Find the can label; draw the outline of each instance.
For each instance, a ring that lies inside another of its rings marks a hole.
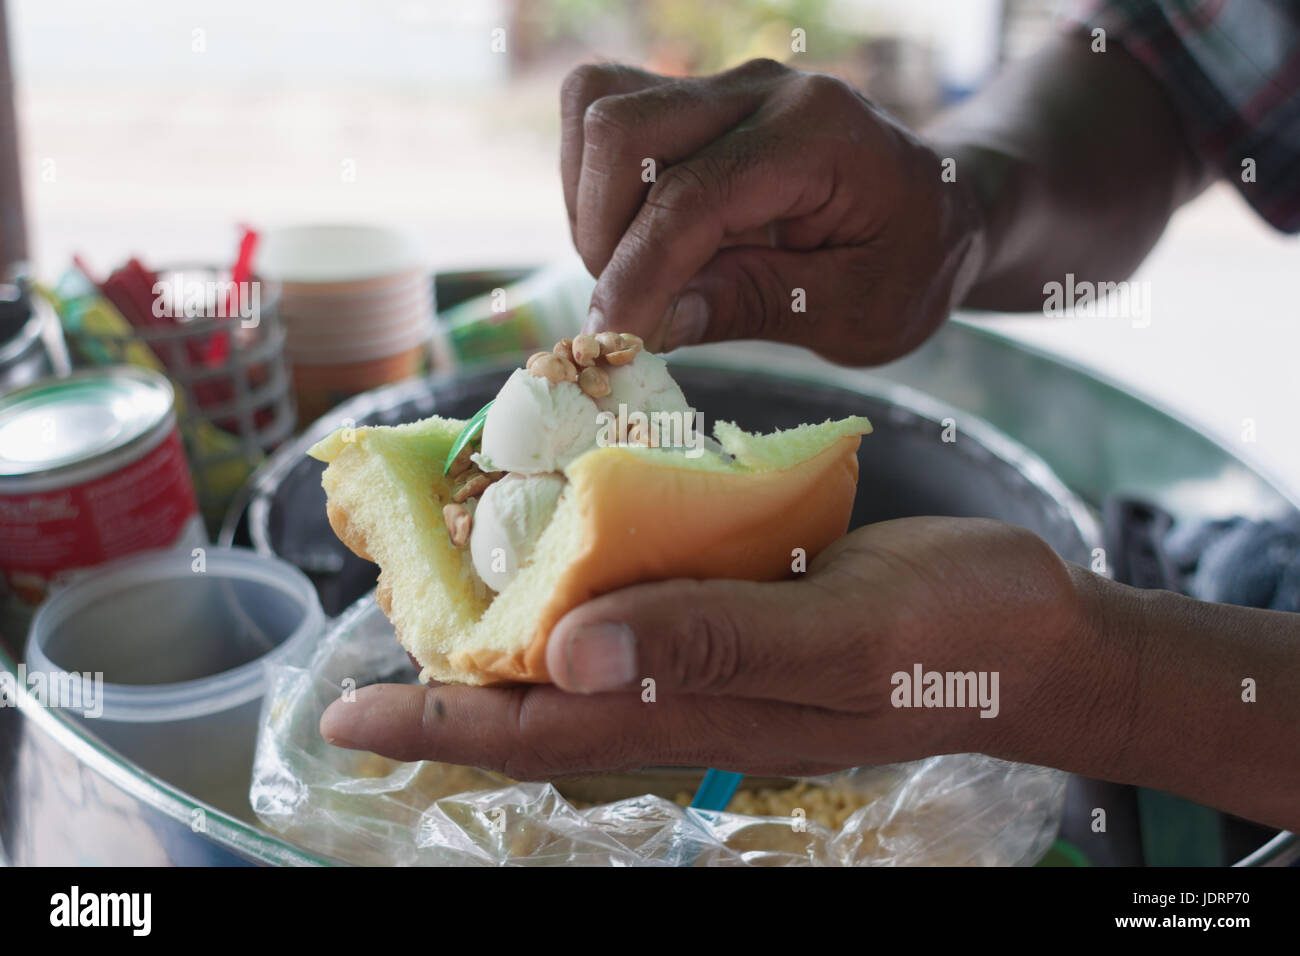
[[[173,428],[166,438],[142,457],[109,474],[64,488],[36,493],[0,494],[0,570],[10,591],[32,606],[40,603],[51,585],[70,572],[93,567],[132,552],[172,546],[183,540],[197,517],[197,503],[178,429]]]

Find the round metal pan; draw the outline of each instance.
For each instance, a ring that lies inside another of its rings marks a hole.
[[[1043,467],[1044,460],[1093,506],[1112,493],[1139,493],[1176,514],[1192,518],[1234,514],[1275,514],[1292,507],[1295,496],[1230,450],[1151,402],[1068,363],[956,319],[907,359],[872,373],[830,368],[798,350],[737,344],[691,350],[684,363],[752,374],[755,367],[773,370],[760,397],[724,396],[723,413],[750,427],[762,427],[762,411],[810,389],[833,403],[855,392],[879,431],[863,442],[863,478],[890,468],[881,439],[915,454],[914,463],[941,471],[906,472],[890,499],[900,509],[920,508],[935,491],[953,495],[948,513],[988,513],[977,505],[991,487],[997,500],[1014,489],[1039,488],[1051,500],[994,515],[1033,527],[1071,560],[1083,560],[1097,532],[1089,512]],[[220,813],[127,762],[59,714],[22,695],[16,707],[0,707],[0,859],[15,863],[252,863],[306,865],[330,863],[254,826]],[[337,608],[373,582],[373,568],[340,553],[331,540],[298,531],[275,499],[295,494],[304,496],[304,510],[318,509],[323,500],[317,473],[302,470],[302,450],[348,418],[386,422],[433,413],[463,417],[476,410],[505,372],[493,369],[452,380],[415,382],[357,398],[272,458],[250,482],[222,531],[223,544],[247,535],[262,549],[282,548],[285,556],[305,566]],[[1295,836],[1280,832],[1237,865],[1285,865],[1298,855]],[[998,476],[964,484],[942,476],[959,461],[972,467],[982,458]],[[881,515],[882,506],[861,492],[855,523]],[[675,371],[711,418],[721,413],[693,390],[697,380],[684,368]],[[958,441],[944,444],[934,424],[953,417]],[[1031,455],[972,416],[980,416],[1035,449]],[[790,423],[810,420],[801,408],[778,408]],[[0,648],[0,668],[14,673],[16,663]],[[892,387],[897,381],[922,390],[931,398]],[[1133,856],[1105,860],[1091,853],[1095,862],[1134,862]],[[1097,800],[1082,793],[1078,806],[1097,806]]]
[[[928,514],[998,518],[1034,530],[1068,560],[1086,562],[1100,542],[1097,527],[1088,511],[1038,457],[972,415],[953,418],[920,394],[900,386],[883,385],[872,391],[849,389],[753,371],[675,364],[672,371],[687,397],[709,422],[729,419],[749,430],[767,431],[852,415],[867,415],[875,429],[861,444],[858,492],[850,524],[855,527],[891,518]],[[247,499],[227,517],[220,540],[227,544],[246,534],[254,548],[290,560],[312,576],[328,614],[338,614],[375,586],[376,568],[351,554],[335,537],[325,517],[325,496],[319,480],[325,466],[304,454],[309,446],[337,427],[403,423],[434,414],[466,418],[494,396],[513,365],[451,378],[434,378],[378,390],[350,401],[314,425],[292,445],[279,451],[250,482]]]

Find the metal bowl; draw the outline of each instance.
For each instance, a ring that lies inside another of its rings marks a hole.
[[[918,515],[981,516],[1025,526],[1047,540],[1066,560],[1086,562],[1101,538],[1091,514],[1038,457],[973,415],[952,416],[922,395],[904,387],[886,385],[872,392],[763,373],[674,363],[673,373],[690,402],[705,415],[705,421],[730,420],[749,430],[767,431],[852,415],[867,415],[876,429],[859,446],[860,479],[850,527],[893,518]],[[337,427],[403,423],[434,414],[455,418],[468,417],[495,395],[514,365],[451,378],[438,377],[377,390],[342,405],[273,457],[250,482],[246,501],[238,502],[223,526],[221,543],[230,543],[246,535],[256,549],[294,562],[314,579],[327,613],[335,616],[373,588],[377,574],[375,566],[354,556],[337,539],[328,524],[320,478],[325,466],[304,454],[311,445]]]
[[[1089,513],[1043,469],[1039,455],[1092,505],[1113,493],[1138,494],[1184,518],[1291,511],[1300,494],[1158,405],[1087,370],[956,318],[908,358],[872,373],[832,368],[797,349],[733,343],[690,349],[685,363],[735,371],[765,384],[760,397],[721,399],[741,424],[756,426],[754,413],[806,391],[868,412],[879,432],[863,441],[863,478],[890,473],[885,447],[911,448],[915,464],[939,472],[903,474],[895,500],[899,507],[918,508],[932,492],[942,493],[954,514],[979,505],[974,489],[995,489],[995,495],[1029,487],[1043,488],[1057,504],[1042,506],[1043,534],[1066,556],[1079,561],[1097,532]],[[17,707],[0,707],[0,863],[255,863],[305,866],[332,862],[182,793],[112,751],[63,714],[21,695]],[[410,383],[354,399],[264,464],[233,507],[221,535],[223,543],[252,536],[263,550],[278,549],[311,571],[335,609],[371,585],[374,569],[338,549],[331,536],[299,531],[290,517],[297,510],[279,503],[294,493],[303,496],[303,511],[320,515],[319,464],[302,461],[305,447],[348,419],[392,422],[434,413],[463,417],[475,411],[505,375],[501,369],[446,379]],[[1126,825],[1111,791],[1102,795],[1084,788],[1098,783],[1073,777],[1066,818],[1086,821],[1078,833],[1064,835],[1084,847],[1090,806],[1114,806],[1109,834],[1088,847],[1093,863],[1141,864],[1142,854],[1135,816]],[[1267,831],[1238,865],[1288,865],[1300,851],[1295,835]],[[973,477],[969,488],[945,475],[951,466],[970,476],[982,455],[1000,478]],[[955,418],[957,442],[935,450],[935,422]],[[674,367],[693,399],[712,415],[691,371]],[[968,409],[1033,447],[1033,456],[967,414]],[[1002,501],[1007,519],[1027,523],[1036,509]],[[855,523],[884,508],[862,494]],[[0,671],[15,674],[15,662],[0,646]],[[777,411],[801,422],[805,416],[788,407]],[[753,368],[777,369],[778,375],[755,375]],[[890,381],[922,389],[930,399]]]

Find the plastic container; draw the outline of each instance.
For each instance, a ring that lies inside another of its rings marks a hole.
[[[155,775],[225,812],[251,820],[247,794],[267,664],[282,660],[319,639],[325,620],[312,583],[298,570],[285,562],[246,550],[213,548],[199,552],[181,549],[151,552],[116,561],[54,594],[33,619],[26,656],[28,675],[39,672],[80,687],[80,695],[46,703],[73,711],[102,740]]]

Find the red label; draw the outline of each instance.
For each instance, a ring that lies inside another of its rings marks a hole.
[[[162,443],[135,462],[94,480],[54,491],[15,495],[0,495],[0,569],[11,589],[30,603],[38,603],[48,583],[62,572],[96,566],[124,554],[174,545],[198,510],[188,465],[176,428]]]

